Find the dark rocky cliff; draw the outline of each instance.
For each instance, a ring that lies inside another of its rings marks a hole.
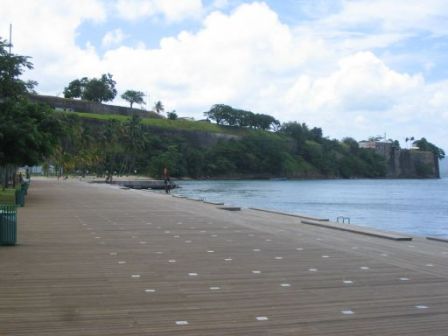
[[[386,158],[387,169],[387,173],[386,177],[391,178],[440,178],[439,161],[435,154],[431,152],[412,149],[399,149],[395,147],[390,143],[377,143],[376,152]]]

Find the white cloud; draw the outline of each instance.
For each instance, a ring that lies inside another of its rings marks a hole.
[[[115,7],[118,15],[127,20],[133,21],[139,19],[158,15],[162,15],[170,22],[177,22],[189,18],[197,18],[202,14],[203,8],[201,0],[121,0],[117,0]]]
[[[328,27],[332,27],[338,29],[349,29],[351,28],[360,29],[368,27],[391,32],[404,32],[425,30],[436,35],[448,33],[448,29],[444,23],[448,17],[448,3],[444,0],[427,0],[423,2],[420,0],[397,0],[393,1],[387,0],[349,0],[343,1],[339,11],[318,21],[319,24]]]
[[[68,81],[78,76],[96,74],[101,68],[98,57],[94,49],[88,44],[83,50],[75,44],[76,31],[82,22],[88,21],[99,24],[106,19],[106,10],[101,1],[97,0],[82,0],[78,1],[64,0],[57,1],[47,0],[2,0],[0,15],[0,32],[8,33],[10,22],[13,26],[13,53],[31,56],[35,70],[26,72],[24,78],[36,79],[39,83],[38,90],[48,93],[59,94]]]
[[[150,94],[150,105],[161,99],[168,110],[176,109],[180,115],[202,118],[202,113],[215,103],[223,103],[260,113],[270,114],[283,121],[294,120],[323,128],[325,134],[339,138],[350,136],[360,139],[386,132],[392,137],[399,139],[409,136],[422,137],[448,149],[445,133],[448,121],[447,80],[428,84],[421,74],[400,72],[389,65],[377,54],[368,50],[376,46],[386,47],[414,33],[412,28],[406,29],[406,22],[402,22],[395,30],[387,28],[395,18],[390,17],[380,25],[385,28],[377,34],[344,33],[343,28],[354,28],[356,19],[351,23],[342,23],[342,16],[356,13],[356,2],[345,1],[346,7],[338,15],[322,21],[322,28],[316,28],[316,22],[303,23],[300,27],[291,27],[282,23],[276,13],[262,2],[241,5],[228,15],[215,10],[204,18],[202,25],[196,32],[184,31],[176,36],[162,38],[159,47],[149,48],[142,44],[137,47],[115,47],[125,36],[119,28],[105,35],[102,40],[109,50],[101,57],[90,43],[81,48],[75,44],[77,28],[86,20],[100,21],[106,19],[106,12],[101,1],[76,2],[76,6],[70,1],[49,1],[4,0],[9,4],[0,13],[0,31],[8,32],[9,19],[14,24],[15,52],[33,56],[36,70],[29,76],[41,82],[38,91],[57,95],[70,80],[84,76],[97,76],[110,71],[118,84],[119,94],[130,88]],[[124,6],[120,14],[130,20],[162,14],[167,20],[179,20],[202,13],[202,3],[198,1],[184,1],[185,7],[174,8],[171,1],[160,2],[154,1],[116,1],[117,6]],[[443,33],[431,19],[418,19],[435,34]],[[371,8],[373,18],[361,22],[378,22],[379,10]],[[437,10],[441,10],[442,2],[431,0]],[[434,9],[426,9],[421,11],[432,17]],[[333,24],[335,33],[325,32]],[[387,1],[380,0],[375,3],[385,6]]]
[[[106,33],[103,38],[102,41],[102,46],[105,47],[110,47],[114,45],[118,45],[125,40],[127,36],[125,35],[121,29],[116,29],[114,30]]]

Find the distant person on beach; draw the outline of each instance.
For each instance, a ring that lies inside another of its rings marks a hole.
[[[166,166],[163,171],[163,175],[164,179],[165,189],[166,193],[170,193],[171,184],[170,181],[169,172]]]

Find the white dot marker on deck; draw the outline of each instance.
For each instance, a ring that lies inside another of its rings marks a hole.
[[[319,271],[315,268],[310,268],[309,271],[312,272],[316,272]]]
[[[252,273],[255,274],[259,274],[262,272],[258,270],[253,270]]]
[[[370,268],[366,266],[363,266],[359,268],[362,270],[369,270]]]
[[[279,286],[283,287],[291,287],[291,285],[287,283],[284,283]]]
[[[265,316],[257,316],[256,319],[258,321],[265,321],[269,320],[269,318]]]
[[[216,251],[212,250],[208,250],[207,253],[214,253]]]
[[[217,234],[213,234],[213,235],[210,236],[212,237],[218,237],[218,235]]]
[[[296,248],[297,251],[303,251],[305,249],[301,248]]]
[[[171,259],[167,261],[170,263],[176,263],[176,260],[175,259]]]
[[[344,280],[343,283],[346,284],[353,284],[353,281],[351,280]]]
[[[220,287],[209,287],[210,290],[220,290]]]
[[[227,261],[232,261],[234,259],[230,258],[227,258],[223,260]]]
[[[274,260],[281,260],[284,258],[280,256],[278,256],[274,258],[276,259]]]
[[[161,255],[163,254],[163,252],[159,251],[158,251],[154,253]]]
[[[327,259],[325,258],[329,258],[329,256],[327,255],[322,255],[322,258]]]
[[[429,267],[433,267],[435,265],[431,264],[426,264],[425,266]]]
[[[154,289],[145,289],[145,292],[148,293],[154,293],[157,291]]]
[[[355,313],[351,310],[344,310],[340,312],[343,314],[346,315],[352,315]]]
[[[125,261],[118,261],[118,264],[124,264],[127,262]]]
[[[142,277],[138,274],[134,274],[130,276],[133,278],[138,278]]]
[[[410,279],[406,277],[402,277],[398,279],[401,281],[409,281]]]
[[[425,305],[416,305],[415,307],[418,309],[428,309],[429,307]]]
[[[176,325],[181,325],[179,326],[187,325],[190,323],[187,321],[176,321]]]
[[[194,277],[194,276],[198,276],[198,273],[188,273],[188,275]]]
[[[260,252],[260,249],[253,249],[254,252]]]

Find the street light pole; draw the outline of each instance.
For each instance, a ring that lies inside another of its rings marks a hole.
[[[11,56],[12,40],[12,24],[10,24],[9,35],[9,53]]]

